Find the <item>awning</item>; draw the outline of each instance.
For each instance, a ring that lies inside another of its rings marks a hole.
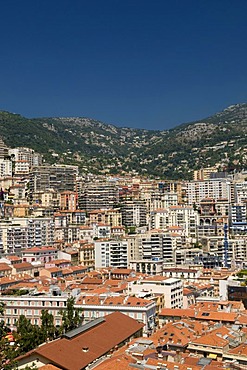
[[[206,357],[213,359],[217,359],[217,354],[213,354],[211,353]]]

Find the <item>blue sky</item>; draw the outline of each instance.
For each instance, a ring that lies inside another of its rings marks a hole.
[[[0,13],[0,109],[22,114],[27,117],[64,116],[80,116],[93,118],[117,125],[153,129],[164,129],[173,127],[181,123],[203,118],[223,109],[231,104],[247,102],[247,27],[246,23],[247,5],[246,0],[92,0],[8,0],[1,2]]]

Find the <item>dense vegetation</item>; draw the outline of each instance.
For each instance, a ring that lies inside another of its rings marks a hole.
[[[28,119],[16,114],[5,112],[0,112],[0,130],[2,138],[9,147],[23,146],[30,147],[43,155],[45,160],[49,163],[59,162],[79,165],[83,172],[109,173],[114,174],[135,173],[157,177],[176,179],[191,178],[194,169],[216,165],[219,170],[245,169],[247,162],[246,154],[247,142],[247,104],[239,104],[229,107],[222,112],[218,113],[211,117],[198,121],[181,125],[171,130],[165,131],[157,131],[116,127],[92,119],[82,118],[50,118]]]

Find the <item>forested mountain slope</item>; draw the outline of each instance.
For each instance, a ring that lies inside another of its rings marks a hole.
[[[167,131],[156,131],[140,129],[124,128],[103,123],[92,119],[75,117],[63,118],[40,118],[30,119],[4,111],[0,112],[0,135],[8,147],[22,146],[29,147],[42,154],[47,162],[52,163],[56,162],[80,165],[81,170],[99,173],[135,173],[173,179],[190,178],[194,169],[216,165],[220,169],[245,169],[247,162],[247,104],[237,104],[227,108],[223,111],[205,119],[181,125]]]

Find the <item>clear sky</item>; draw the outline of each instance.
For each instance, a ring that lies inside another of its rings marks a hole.
[[[181,123],[203,118],[223,109],[231,104],[247,102],[247,0],[241,0],[6,0],[2,0],[0,6],[0,109],[22,114],[27,117],[66,116],[77,116],[88,117],[121,126],[155,129],[164,129],[173,127]]]

